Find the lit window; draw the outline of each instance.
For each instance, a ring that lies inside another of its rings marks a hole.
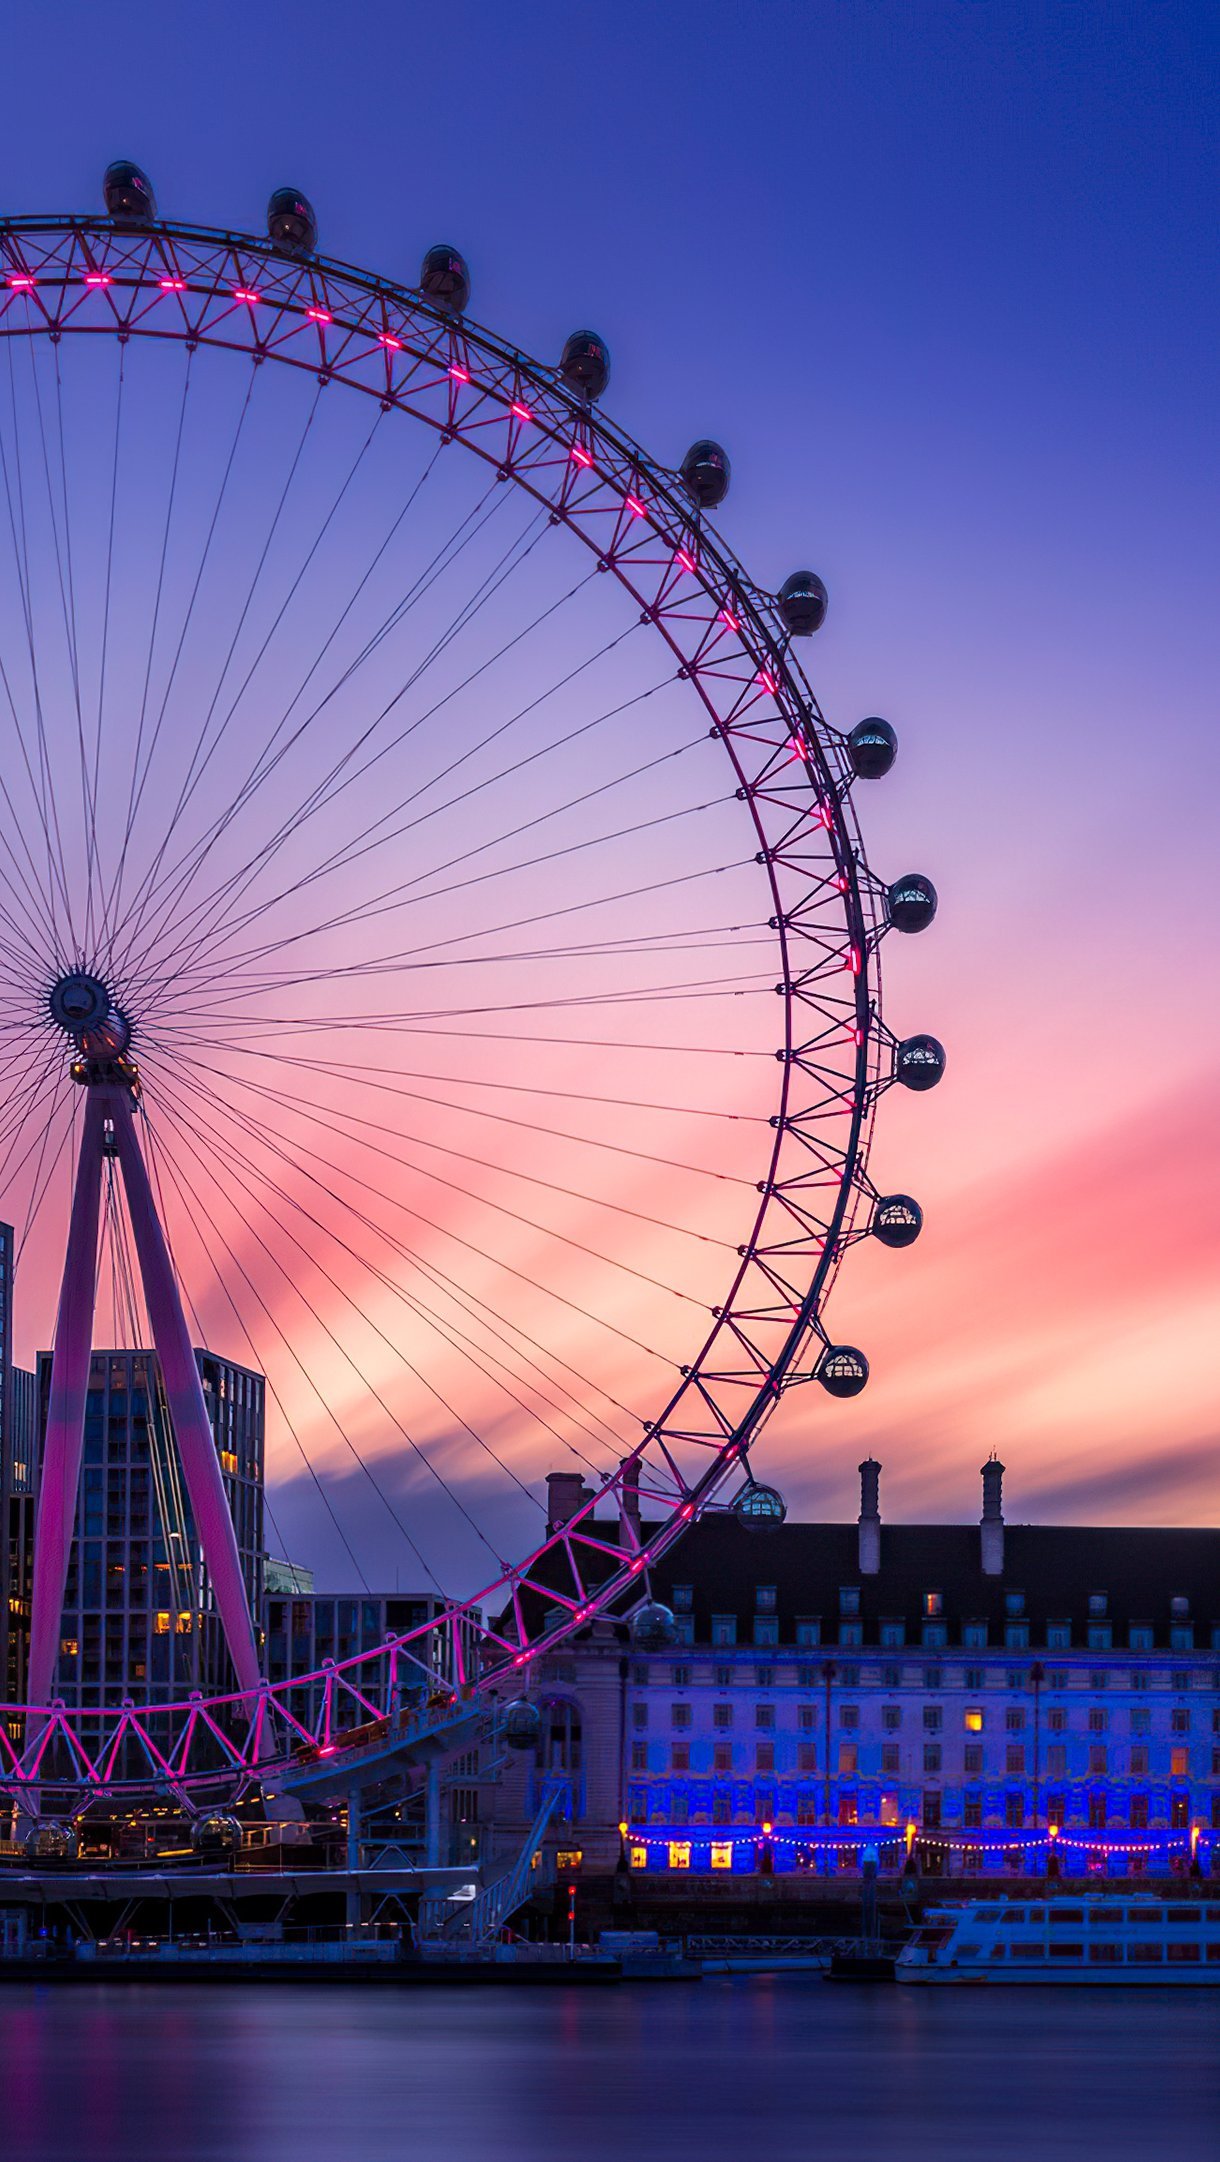
[[[670,1869],[679,1870],[690,1869],[691,1845],[689,1841],[670,1841],[668,1847],[668,1865]]]
[[[642,1845],[632,1845],[629,1850],[629,1866],[633,1869],[646,1869],[648,1857],[646,1847]]]
[[[923,1596],[923,1613],[926,1618],[935,1618],[940,1617],[943,1611],[943,1594],[939,1591],[927,1591]]]
[[[1171,1777],[1184,1777],[1188,1775],[1189,1761],[1189,1753],[1186,1747],[1176,1747],[1171,1750]]]
[[[974,1733],[982,1732],[984,1727],[984,1712],[982,1708],[973,1707],[967,1709],[964,1714],[964,1723],[966,1731]]]
[[[730,1841],[712,1842],[710,1849],[710,1865],[713,1870],[731,1870],[733,1861],[733,1847]]]

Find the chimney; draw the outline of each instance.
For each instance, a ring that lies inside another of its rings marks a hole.
[[[1004,1564],[1004,1521],[1002,1511],[1002,1482],[1005,1468],[993,1452],[981,1471],[983,1483],[983,1509],[981,1521],[981,1565],[983,1573],[990,1576],[1002,1576]]]
[[[639,1459],[623,1461],[621,1467],[619,1543],[623,1550],[635,1550],[642,1542],[642,1536],[639,1485]]]
[[[872,1575],[880,1572],[880,1530],[879,1493],[880,1463],[870,1457],[859,1465],[861,1505],[859,1518],[858,1563],[860,1575]]]
[[[547,1475],[547,1529],[550,1534],[570,1520],[590,1497],[581,1474],[574,1472],[552,1472]]]

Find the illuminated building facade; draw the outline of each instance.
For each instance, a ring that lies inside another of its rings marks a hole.
[[[149,1703],[179,1701],[195,1690],[219,1694],[235,1684],[175,1448],[155,1356],[146,1350],[95,1350],[91,1359],[81,1478],[64,1603],[56,1691],[72,1707],[116,1704],[129,1694]],[[262,1604],[264,1384],[261,1374],[197,1349],[196,1358],[237,1536],[247,1597],[256,1617]],[[38,1364],[39,1432],[44,1431],[52,1360],[44,1352]]]
[[[1141,1872],[1220,1864],[1220,1532],[1005,1526],[1000,1464],[986,1465],[980,1525],[882,1526],[877,1464],[862,1466],[862,1509],[858,1525],[788,1525],[759,1536],[726,1515],[700,1522],[653,1575],[652,1595],[673,1610],[677,1643],[646,1652],[605,1624],[541,1662],[535,1685],[544,1716],[540,1756],[507,1782],[503,1807],[524,1822],[562,1721],[578,1737],[574,1765],[577,1824],[571,1836],[593,1867],[617,1859],[622,1821],[629,1865],[638,1869],[854,1873],[864,1846],[877,1847],[882,1868],[915,1865],[924,1873]]]

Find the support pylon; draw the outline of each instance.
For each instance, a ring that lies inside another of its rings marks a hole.
[[[28,1692],[30,1704],[48,1705],[57,1662],[70,1548],[79,1487],[96,1293],[103,1134],[111,1130],[123,1178],[154,1344],[169,1406],[173,1433],[228,1649],[242,1694],[256,1692],[261,1679],[255,1635],[246,1594],[236,1536],[208,1412],[178,1288],[135,1129],[130,1086],[120,1080],[87,1082],[86,1105],[53,1353],[47,1428],[35,1525]]]

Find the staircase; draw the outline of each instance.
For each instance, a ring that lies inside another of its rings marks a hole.
[[[420,1945],[458,1945],[475,1952],[494,1945],[503,1925],[529,1897],[553,1884],[555,1876],[554,1857],[541,1851],[546,1832],[558,1814],[570,1814],[572,1789],[568,1777],[550,1777],[545,1782],[538,1811],[517,1857],[505,1872],[478,1892],[473,1900],[456,1905],[450,1898],[426,1897],[421,1901],[417,1925]]]

